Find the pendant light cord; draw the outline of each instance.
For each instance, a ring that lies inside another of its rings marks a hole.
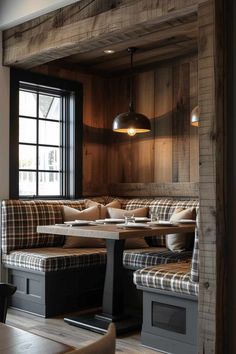
[[[130,53],[130,67],[131,71],[130,80],[130,97],[129,110],[130,112],[134,112],[134,108],[133,95],[133,75],[134,77],[133,72],[133,55],[136,50],[136,48],[134,47],[130,47],[132,48],[128,48],[128,52]]]

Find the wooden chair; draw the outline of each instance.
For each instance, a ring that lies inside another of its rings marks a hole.
[[[5,323],[7,311],[8,303],[8,298],[15,293],[16,289],[16,287],[10,284],[4,283],[0,283],[0,322]]]
[[[116,335],[115,324],[111,323],[108,328],[108,332],[102,338],[91,344],[83,348],[77,349],[70,352],[67,354],[115,354],[115,348],[116,342],[115,344],[116,339]]]

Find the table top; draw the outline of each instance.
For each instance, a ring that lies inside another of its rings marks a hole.
[[[74,348],[64,344],[42,337],[23,330],[0,323],[0,354],[40,354],[44,353],[47,354],[60,354],[67,353],[73,350]]]
[[[47,225],[37,226],[37,232],[40,233],[57,234],[69,236],[88,237],[119,240],[122,239],[143,237],[154,236],[177,233],[187,233],[194,232],[195,228],[195,224],[179,224],[176,226],[153,226],[146,228],[136,228],[132,229],[120,228],[115,225],[108,224],[104,224],[100,225],[74,226],[67,226]]]

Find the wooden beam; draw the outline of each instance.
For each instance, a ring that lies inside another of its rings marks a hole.
[[[101,0],[96,0],[90,3],[86,0],[83,1],[40,17],[6,31],[3,34],[3,65],[14,66],[25,68],[29,68],[57,59],[78,53],[82,53],[116,43],[120,43],[129,39],[133,36],[137,37],[138,32],[144,33],[147,28],[154,27],[166,22],[180,19],[193,14],[197,12],[199,0],[174,0],[170,1],[162,0],[141,0],[133,1],[129,0],[111,1],[105,1],[106,5],[102,8],[104,12],[102,12],[98,5],[101,4]],[[88,17],[84,14],[80,17],[81,6],[86,7],[86,13]],[[89,11],[92,7],[93,11]]]
[[[153,196],[154,197],[194,197],[199,198],[199,183],[186,182],[188,183],[122,183],[110,184],[108,188],[110,195],[119,196],[136,197],[134,196],[143,197],[141,196],[149,197]]]

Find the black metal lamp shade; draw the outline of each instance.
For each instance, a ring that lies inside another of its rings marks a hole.
[[[137,48],[133,47],[127,49],[130,54],[131,62],[131,72],[132,74],[130,80],[130,96],[129,111],[127,112],[121,113],[114,118],[112,127],[113,131],[121,133],[128,133],[128,135],[133,136],[137,133],[143,133],[147,132],[151,130],[151,125],[149,119],[144,115],[140,113],[135,112],[133,98],[133,55]]]
[[[151,130],[151,126],[150,121],[145,115],[138,113],[130,111],[128,112],[122,113],[115,117],[114,121],[113,122],[113,128],[112,126],[113,131],[123,133],[127,133],[131,136],[136,134],[137,133],[143,133],[147,132]]]

